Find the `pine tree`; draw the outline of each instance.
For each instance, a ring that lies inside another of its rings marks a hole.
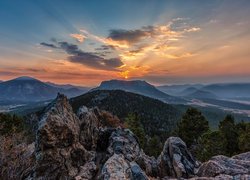
[[[238,135],[234,120],[234,117],[231,115],[227,115],[224,120],[220,122],[219,126],[219,130],[222,135],[223,139],[222,139],[224,150],[226,151],[226,155],[231,156],[239,151],[238,144]]]
[[[131,112],[125,120],[125,127],[129,128],[137,137],[139,141],[141,147],[144,147],[145,143],[145,132],[141,122],[138,115],[137,114],[133,114]]]
[[[177,134],[187,145],[189,147],[194,144],[197,144],[198,139],[202,136],[201,135],[209,130],[209,127],[208,122],[201,112],[194,108],[188,108],[186,112],[182,117],[181,120],[178,124],[177,130]]]

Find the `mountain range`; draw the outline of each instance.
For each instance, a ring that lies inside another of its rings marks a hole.
[[[250,116],[250,83],[238,83],[216,84],[207,85],[197,84],[173,85],[168,85],[155,87],[147,82],[139,80],[129,81],[117,80],[103,81],[98,87],[91,89],[87,87],[75,86],[68,84],[63,85],[50,82],[43,82],[34,78],[24,76],[0,83],[0,111],[11,111],[20,107],[22,110],[24,104],[29,105],[25,108],[29,108],[35,106],[34,103],[39,103],[39,107],[44,105],[40,102],[48,101],[56,97],[57,93],[62,93],[70,97],[75,97],[83,94],[89,91],[92,92],[98,90],[121,90],[138,94],[157,99],[169,104],[191,105],[198,107],[211,107],[226,111]],[[18,107],[6,107],[6,105],[18,105]]]
[[[162,91],[168,94],[178,96],[192,96],[195,94],[199,96],[199,98],[203,98],[222,99],[249,99],[250,97],[250,83],[218,83],[216,84],[203,85],[201,84],[173,85],[169,85],[159,86],[157,88]]]
[[[49,100],[55,98],[59,92],[64,94],[70,97],[73,97],[84,93],[89,89],[85,88],[80,88],[72,86],[66,88],[65,86],[59,85],[52,85],[41,81],[31,77],[22,76],[24,77],[20,77],[7,81],[1,82],[0,85],[0,101],[3,102],[22,102],[26,103],[27,102],[36,102]]]

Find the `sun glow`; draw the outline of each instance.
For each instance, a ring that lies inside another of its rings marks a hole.
[[[127,70],[122,72],[121,71],[120,76],[124,78],[124,79],[128,79],[129,78],[128,73],[129,75],[129,71]]]

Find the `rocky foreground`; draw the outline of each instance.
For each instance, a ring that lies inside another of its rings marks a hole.
[[[197,161],[188,150],[185,143],[179,137],[172,137],[168,138],[160,155],[157,159],[146,155],[140,147],[136,136],[130,130],[117,127],[112,127],[101,114],[103,113],[96,108],[90,109],[83,107],[79,109],[77,114],[74,113],[67,99],[64,95],[58,95],[57,99],[47,107],[43,115],[39,120],[36,136],[36,142],[28,145],[22,144],[14,148],[20,160],[19,165],[8,161],[4,173],[0,179],[39,179],[43,180],[52,179],[74,179],[78,180],[89,179],[131,179],[135,180],[154,179],[234,179],[250,180],[250,152],[238,155],[231,158],[219,155],[202,164]],[[116,122],[116,126],[120,126],[113,116],[108,115],[110,119],[114,118],[113,122]]]

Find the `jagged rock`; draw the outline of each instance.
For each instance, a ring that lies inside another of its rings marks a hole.
[[[129,130],[127,129],[123,129],[117,128],[111,135],[109,141],[108,153],[111,155],[115,154],[114,153],[118,154],[122,154],[126,157],[124,158],[130,162],[135,160],[140,154],[140,149],[137,137]]]
[[[242,153],[234,156],[231,158],[235,159],[247,161],[250,161],[250,152],[245,152],[247,153]]]
[[[231,158],[224,156],[221,155],[212,157],[209,161],[202,164],[197,174],[200,176],[214,177],[221,174],[229,175],[233,176],[240,175],[245,175],[250,174],[250,152],[246,153],[244,153],[233,157]]]
[[[83,146],[88,150],[92,150],[95,151],[97,150],[97,146],[100,141],[98,141],[99,139],[103,140],[101,136],[104,134],[100,131],[106,131],[108,132],[110,128],[112,129],[115,127],[120,125],[120,120],[115,116],[114,116],[108,112],[97,109],[99,108],[94,108],[88,109],[87,107],[83,106],[79,109],[77,114],[80,120],[80,141]],[[108,145],[105,145],[105,150],[107,149]]]
[[[20,179],[24,179],[28,177],[32,173],[35,162],[35,155],[34,150],[35,152],[35,147],[34,143],[27,145],[26,143],[22,143],[10,150],[9,154],[2,158],[0,153],[0,170],[1,174],[0,175],[0,179],[11,179],[15,180]]]
[[[79,120],[74,113],[65,96],[59,94],[56,100],[47,108],[45,113],[39,122],[36,140],[36,166],[34,174],[35,178],[40,178],[51,179],[73,177],[77,174],[80,166],[84,165],[87,160],[90,159],[91,155],[79,142]]]
[[[83,167],[82,165],[80,168],[80,173],[74,178],[77,180],[86,180],[93,179],[96,173],[97,168],[95,163],[92,161],[85,163]]]
[[[93,111],[95,110],[91,109],[86,108],[88,107],[83,106],[78,110],[77,116],[78,115],[80,122],[80,141],[83,146],[88,150],[96,150],[97,143],[99,131],[99,126],[101,126],[99,121],[97,117]]]
[[[147,180],[148,178],[145,173],[136,162],[131,162],[130,165],[131,170],[132,174],[132,178],[130,179],[137,180]]]
[[[157,161],[155,157],[150,157],[146,155],[142,150],[140,154],[136,159],[136,161],[140,167],[144,170],[147,175],[153,177],[157,177],[158,175],[158,168]]]
[[[101,176],[102,179],[107,180],[116,180],[127,179],[131,179],[132,177],[132,173],[128,162],[125,158],[123,154],[116,154],[116,153],[108,159],[104,165],[102,169]]]
[[[196,168],[198,168],[199,164],[190,153],[188,150],[186,145],[180,138],[176,137],[170,137],[165,143],[163,150],[158,158],[158,163],[159,173],[160,177],[168,176],[180,178],[181,177],[187,178],[192,177],[195,173]]]

